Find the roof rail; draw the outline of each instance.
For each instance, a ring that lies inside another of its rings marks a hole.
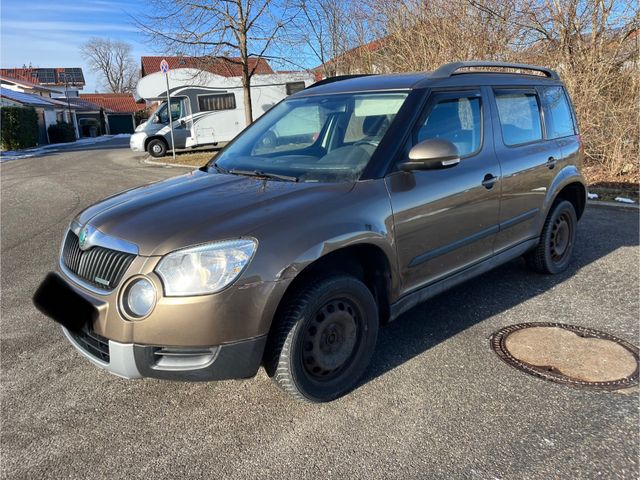
[[[490,61],[461,61],[445,64],[443,65],[429,75],[431,79],[437,79],[448,78],[457,72],[457,70],[464,68],[472,68],[476,67],[483,68],[488,67],[518,69],[541,72],[547,77],[555,80],[559,80],[559,75],[553,70],[539,66],[524,64]],[[469,72],[460,72],[464,74]]]
[[[328,77],[310,85],[305,89],[309,89],[314,87],[349,79],[361,77],[371,76],[371,74],[353,74],[349,75],[341,75],[332,77]]]

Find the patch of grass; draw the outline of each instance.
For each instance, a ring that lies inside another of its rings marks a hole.
[[[178,164],[188,166],[199,167],[203,166],[211,160],[217,153],[217,151],[197,151],[193,152],[186,152],[176,153],[175,161],[170,153],[169,153],[163,158],[156,159],[152,158],[150,159],[155,162]]]

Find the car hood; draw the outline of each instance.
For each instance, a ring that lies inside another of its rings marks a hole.
[[[106,234],[138,244],[140,256],[162,255],[177,249],[212,241],[248,236],[260,226],[285,216],[289,213],[304,211],[305,206],[316,207],[350,191],[353,183],[300,183],[268,180],[252,177],[213,173],[196,170],[190,173],[152,184],[126,191],[108,198],[84,210],[76,219],[81,225],[89,224]],[[293,217],[291,223],[306,219]]]

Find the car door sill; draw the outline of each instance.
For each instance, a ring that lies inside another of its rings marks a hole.
[[[452,287],[484,273],[498,266],[516,258],[525,253],[536,245],[540,238],[536,237],[520,243],[498,253],[487,259],[468,267],[434,283],[425,286],[405,295],[391,305],[390,321],[394,320],[407,311],[430,298],[439,294],[447,290]]]

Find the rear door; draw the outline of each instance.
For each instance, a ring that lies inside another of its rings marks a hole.
[[[446,139],[457,145],[462,161],[454,167],[436,170],[405,172],[397,171],[390,174],[385,178],[391,201],[394,218],[394,228],[403,293],[425,286],[492,255],[492,248],[498,228],[498,215],[500,192],[500,168],[493,149],[491,131],[485,93],[480,88],[456,91],[433,92],[404,152],[405,158],[411,146],[430,138]]]
[[[494,88],[492,105],[494,110],[493,120],[495,148],[502,169],[502,193],[499,218],[500,230],[496,238],[495,253],[537,236],[541,225],[541,215],[547,192],[556,171],[556,164],[563,155],[560,142],[546,139],[539,91],[534,87],[528,88]]]

